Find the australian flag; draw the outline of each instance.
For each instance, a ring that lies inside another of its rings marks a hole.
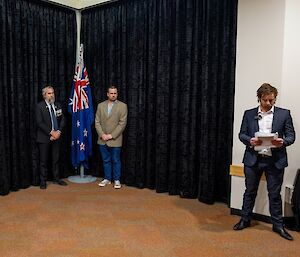
[[[71,153],[72,164],[75,168],[82,164],[85,168],[88,168],[88,160],[92,153],[92,139],[91,126],[94,121],[94,114],[92,101],[91,92],[89,81],[88,74],[83,61],[83,54],[81,49],[80,53],[79,62],[76,68],[73,83],[70,99],[69,107],[69,111],[72,115],[72,130]]]

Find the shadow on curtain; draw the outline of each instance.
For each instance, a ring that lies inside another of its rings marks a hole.
[[[128,0],[105,5],[82,12],[82,41],[85,47],[85,60],[93,91],[95,108],[96,104],[106,99],[106,87],[111,84],[118,85],[120,99],[128,104],[129,113],[123,150],[123,183],[141,188],[145,187],[172,194],[178,194],[182,197],[196,198],[205,203],[220,201],[226,202],[228,198],[229,168],[231,162],[233,119],[236,37],[237,0]],[[103,172],[98,151],[95,145],[92,167],[96,174]],[[93,139],[96,143],[96,134]]]
[[[38,1],[30,0],[0,0],[0,28],[1,32],[0,49],[1,84],[0,107],[0,195],[8,194],[11,189],[13,191],[40,183],[37,171],[37,150],[35,140],[35,104],[42,99],[41,88],[48,83],[56,88],[56,97],[66,108],[75,66],[76,44],[76,21],[75,12]],[[63,145],[62,158],[69,160],[69,145],[70,139],[65,139]],[[70,161],[63,164],[62,170],[65,177],[70,168]]]

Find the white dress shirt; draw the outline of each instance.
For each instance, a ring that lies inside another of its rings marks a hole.
[[[271,133],[272,131],[272,127],[274,111],[274,106],[267,112],[263,112],[259,105],[258,112],[258,116],[261,117],[258,121],[259,131],[259,132],[266,133]],[[266,148],[257,153],[259,154],[262,154],[270,156],[272,156],[271,148]]]

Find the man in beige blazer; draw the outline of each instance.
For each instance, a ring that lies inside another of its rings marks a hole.
[[[126,126],[127,122],[127,116],[128,110],[126,104],[118,100],[117,101],[118,93],[116,86],[110,86],[107,91],[107,100],[98,104],[95,120],[95,126],[98,136],[98,140],[97,142],[100,146],[100,152],[102,157],[105,177],[99,184],[101,188],[111,183],[112,177],[114,181],[114,188],[118,189],[121,188],[120,178],[121,176],[121,161],[120,157],[123,137],[122,134]]]

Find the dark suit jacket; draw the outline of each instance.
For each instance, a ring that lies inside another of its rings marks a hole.
[[[40,102],[39,102],[36,107],[36,114],[37,132],[37,136],[36,141],[39,143],[46,143],[50,142],[50,133],[52,129],[51,119],[48,107],[45,101],[44,100]],[[58,114],[57,115],[57,120],[59,129],[61,132],[65,125],[65,121],[63,113],[60,104],[55,102],[55,109]]]
[[[278,107],[274,107],[274,111],[272,127],[272,134],[277,132],[279,137],[283,138],[284,142],[283,146],[279,148],[272,148],[272,157],[275,167],[279,169],[282,169],[288,165],[287,158],[286,147],[294,143],[295,139],[295,133],[291,116],[289,110],[283,109]],[[250,140],[259,129],[257,116],[258,112],[258,107],[245,111],[239,134],[239,138],[246,146],[245,155],[244,153],[243,163],[247,166],[251,167],[255,165],[257,161],[257,156],[258,154],[250,144]]]

